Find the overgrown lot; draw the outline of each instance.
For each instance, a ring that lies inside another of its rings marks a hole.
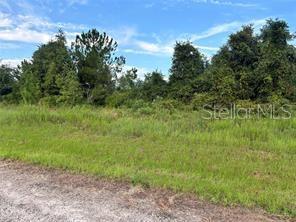
[[[296,118],[285,120],[258,119],[250,120],[204,120],[199,112],[176,111],[171,113],[163,110],[148,114],[138,111],[133,112],[125,109],[91,108],[84,107],[76,108],[57,108],[53,109],[33,106],[0,106],[0,158],[10,158],[57,168],[66,169],[98,176],[122,179],[148,186],[162,187],[184,192],[193,192],[200,198],[229,205],[238,204],[249,207],[261,207],[270,212],[296,217]]]

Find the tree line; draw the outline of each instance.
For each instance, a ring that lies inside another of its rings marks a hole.
[[[190,41],[179,42],[175,44],[169,78],[165,80],[164,75],[157,70],[146,74],[143,80],[139,79],[135,68],[123,72],[125,58],[121,56],[116,56],[117,42],[105,33],[101,33],[94,29],[77,36],[74,42],[68,48],[64,32],[60,30],[53,40],[38,47],[30,61],[25,61],[17,68],[12,68],[4,65],[0,66],[0,101],[12,103],[63,105],[89,104],[96,105],[108,105],[116,107],[127,105],[136,101],[152,102],[156,100],[168,100],[181,102],[185,104],[193,104],[197,107],[204,104],[218,104],[223,105],[232,103],[236,101],[251,101],[260,103],[279,102],[296,102],[296,47],[289,43],[296,37],[290,31],[287,22],[277,19],[269,19],[257,35],[255,34],[254,27],[250,25],[243,26],[239,31],[230,35],[228,40],[213,57],[211,61],[207,60]]]

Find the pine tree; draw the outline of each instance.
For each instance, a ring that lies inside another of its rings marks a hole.
[[[38,77],[32,70],[31,64],[26,61],[25,60],[22,64],[22,75],[21,80],[20,93],[22,97],[23,102],[26,104],[34,104],[38,103],[41,97],[41,91],[40,82]]]
[[[81,103],[83,95],[82,93],[82,89],[81,89],[77,74],[74,69],[66,65],[65,64],[63,75],[59,76],[57,80],[57,84],[60,89],[60,95],[57,102],[60,103],[67,105],[76,105],[80,103]]]
[[[56,83],[56,79],[57,79],[59,74],[57,73],[56,64],[53,62],[52,62],[49,67],[47,72],[45,76],[44,87],[44,92],[45,96],[55,96],[59,95],[59,88]]]
[[[77,36],[75,41],[72,45],[72,50],[77,67],[78,71],[78,75],[81,86],[84,91],[84,96],[89,103],[101,105],[105,103],[105,99],[106,99],[108,95],[111,95],[115,88],[115,80],[116,74],[125,61],[123,57],[115,57],[114,54],[117,48],[117,43],[105,33],[100,33],[95,29]]]

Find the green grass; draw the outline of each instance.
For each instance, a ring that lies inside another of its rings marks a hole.
[[[296,118],[288,120],[272,120],[268,119],[252,120],[227,120],[211,121],[202,119],[200,112],[176,112],[169,114],[164,110],[152,115],[146,115],[126,110],[85,108],[62,108],[52,109],[40,107],[19,106],[15,107],[0,106],[0,158],[16,159],[33,163],[106,177],[123,179],[148,186],[162,187],[184,192],[193,192],[200,198],[229,205],[238,204],[249,207],[260,207],[270,212],[295,217],[296,211]]]

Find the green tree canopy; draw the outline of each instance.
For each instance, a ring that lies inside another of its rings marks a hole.
[[[87,32],[77,36],[75,41],[72,45],[72,51],[74,56],[74,60],[77,65],[78,73],[79,80],[84,90],[84,95],[89,103],[104,104],[106,97],[111,94],[115,86],[115,82],[114,82],[117,72],[121,70],[121,66],[125,63],[125,59],[122,57],[116,57],[114,54],[117,48],[117,43],[110,37],[105,33],[101,33],[94,29]]]
[[[18,70],[10,67],[6,65],[0,65],[0,96],[6,95],[12,93],[13,89],[13,88],[19,79],[19,74]]]
[[[170,74],[169,80],[171,85],[177,84],[178,85],[189,84],[200,74],[204,71],[204,61],[202,56],[196,48],[189,42],[177,42],[174,49],[174,54],[172,60],[172,66],[170,70],[171,76]]]
[[[141,91],[142,97],[147,100],[152,101],[158,98],[158,97],[162,98],[166,96],[167,90],[167,83],[164,79],[164,76],[158,71],[154,71],[154,72],[146,74],[145,77],[145,79],[142,84]]]
[[[205,68],[205,62],[203,57],[200,53],[197,48],[193,46],[191,42],[177,42],[175,46],[172,61],[172,66],[170,70],[169,82],[169,86],[170,96],[176,99],[180,99],[186,101],[190,100],[191,96],[194,93],[192,85],[197,77],[202,74]]]

